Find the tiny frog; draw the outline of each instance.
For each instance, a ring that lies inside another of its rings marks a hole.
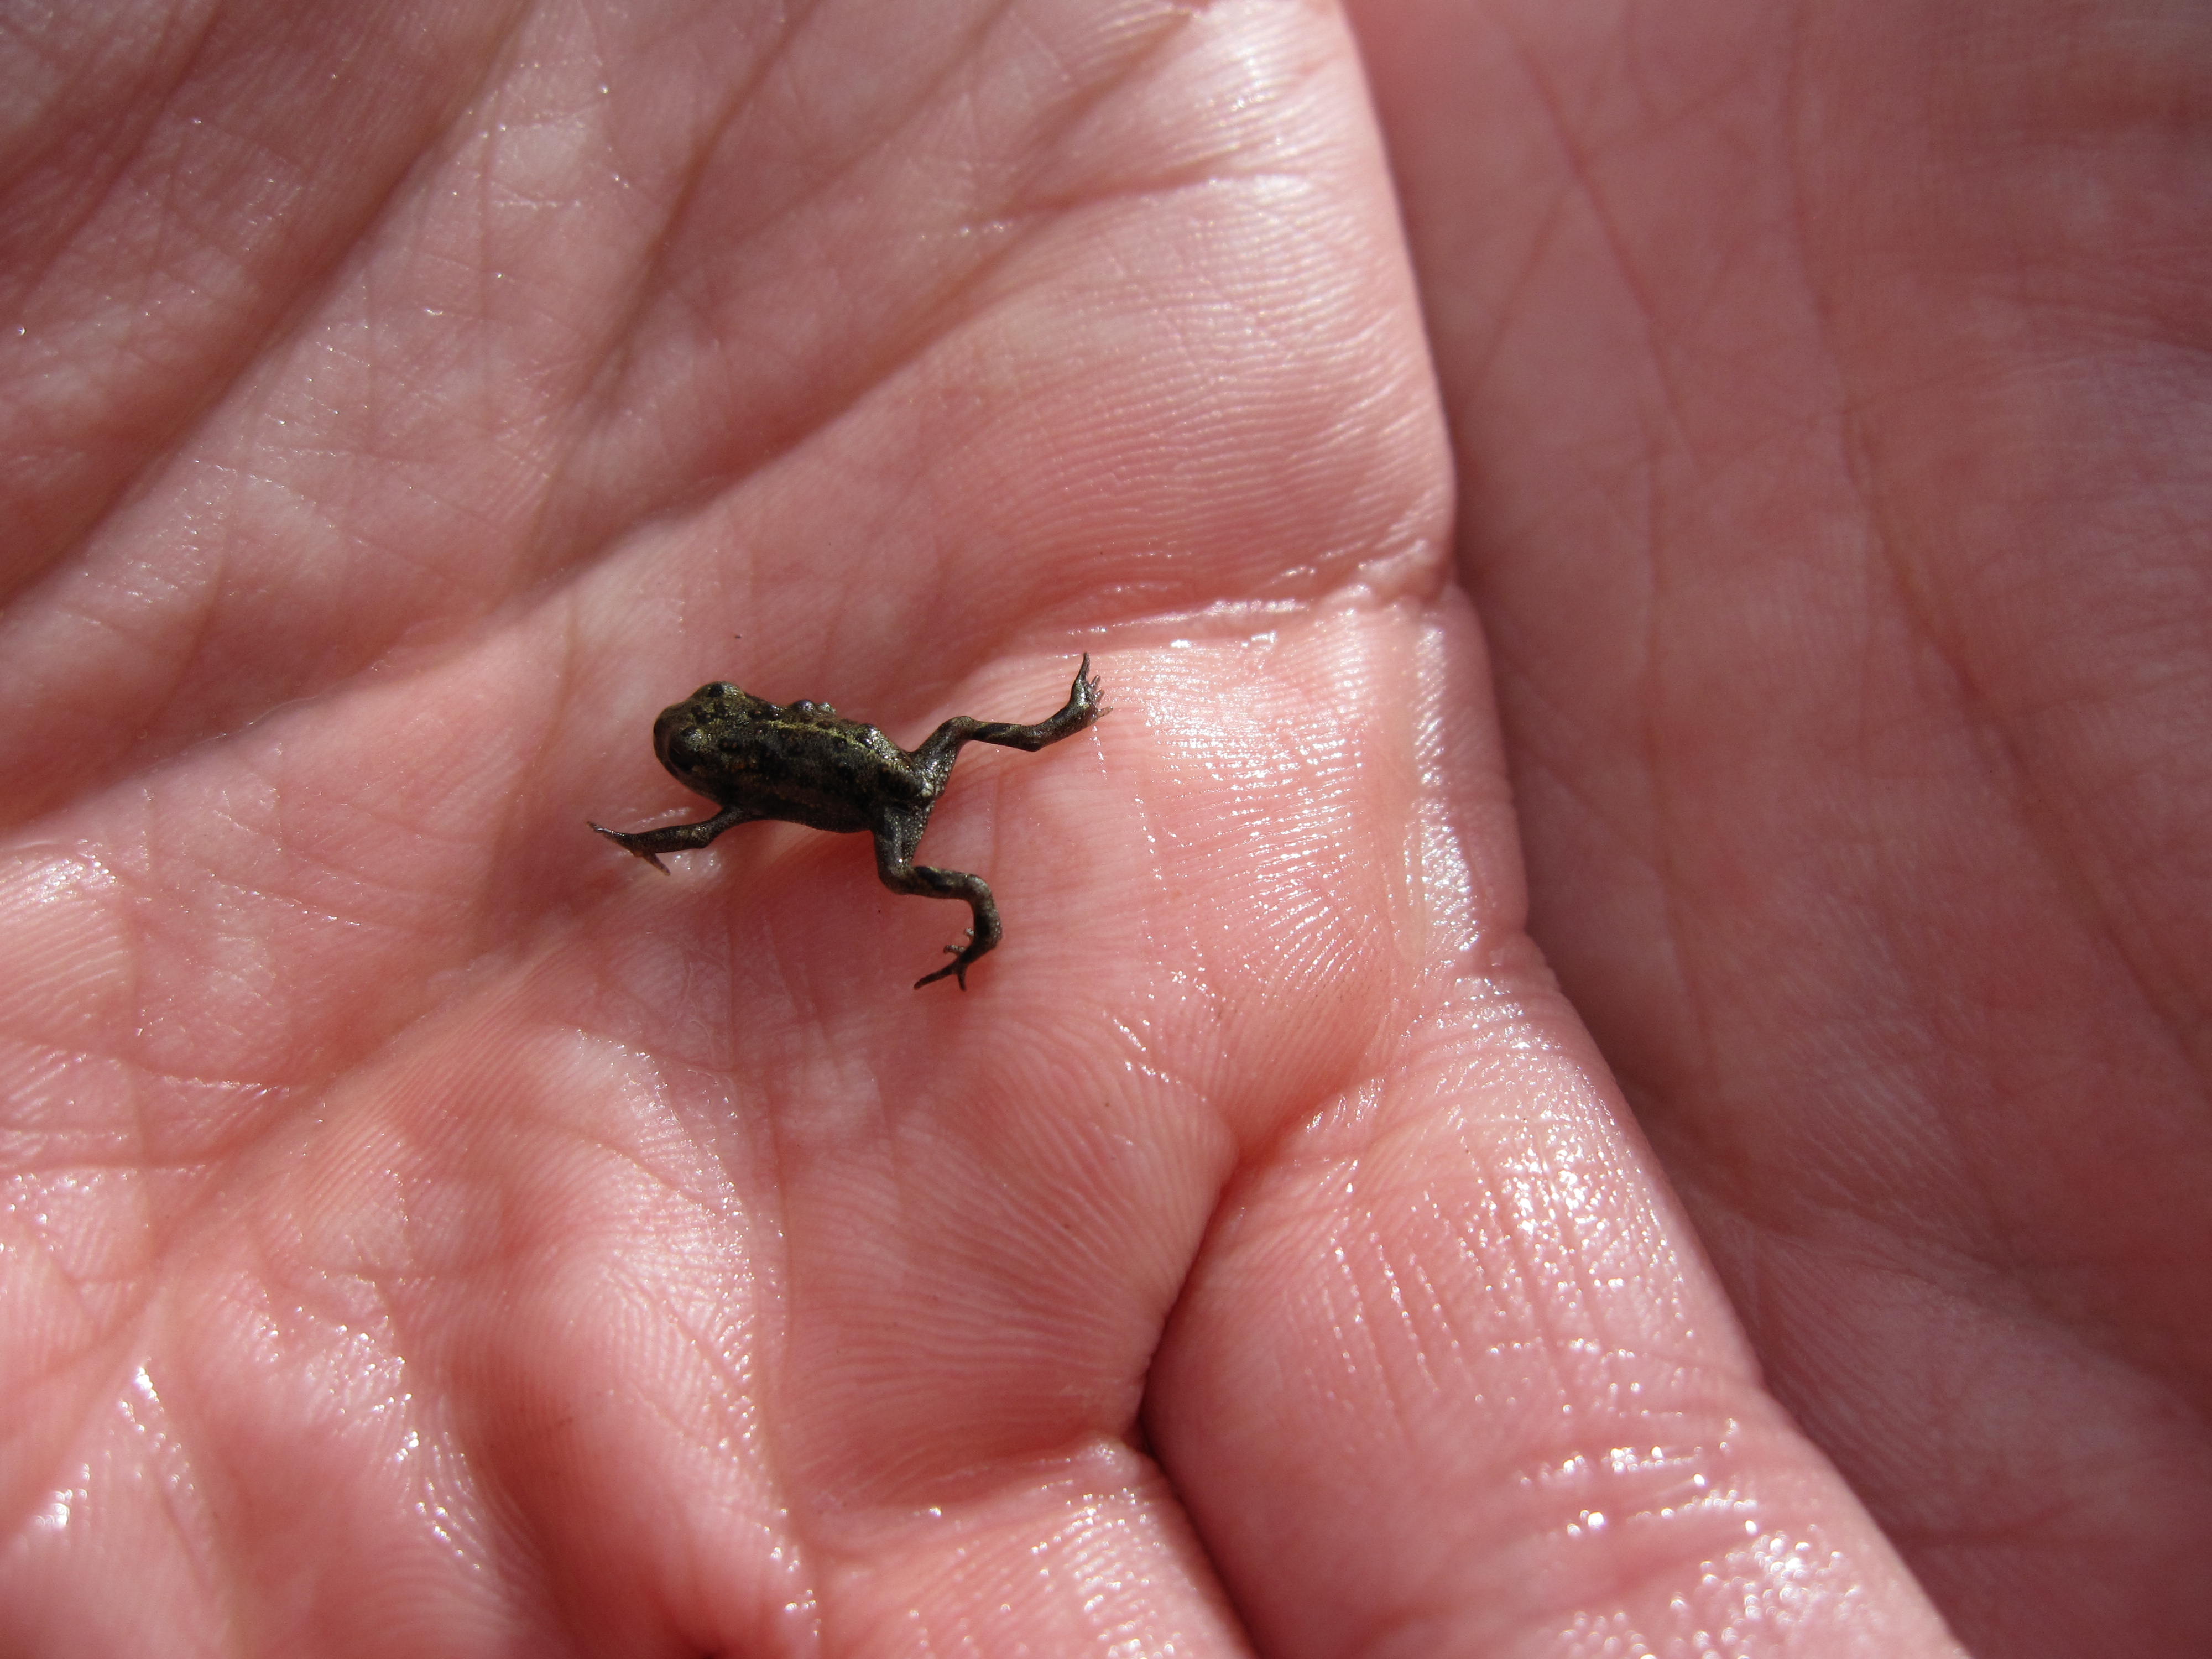
[[[592,822],[590,828],[665,872],[659,854],[703,848],[733,825],[761,818],[793,822],[827,831],[872,833],[880,879],[896,892],[966,901],[974,923],[965,946],[946,945],[955,960],[916,981],[915,989],[951,975],[964,991],[966,969],[1000,943],[1003,928],[990,888],[976,875],[915,864],[915,850],[963,744],[978,741],[1034,751],[1083,731],[1108,712],[1085,655],[1065,705],[1048,720],[1033,725],[989,722],[962,715],[945,721],[914,751],[900,750],[873,726],[841,717],[830,704],[805,701],[776,706],[727,683],[711,683],[658,715],[653,733],[655,753],[665,769],[689,788],[724,807],[711,819],[640,832],[620,832]]]

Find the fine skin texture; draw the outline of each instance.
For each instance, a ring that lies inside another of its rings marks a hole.
[[[733,825],[767,817],[833,832],[872,834],[880,880],[893,891],[965,901],[975,921],[966,945],[945,947],[956,960],[915,981],[915,989],[953,975],[964,992],[967,967],[1000,943],[1003,926],[990,888],[975,874],[915,865],[915,851],[963,745],[974,741],[1035,752],[1088,727],[1106,712],[1086,654],[1079,667],[1066,703],[1046,721],[1024,725],[957,716],[943,723],[913,752],[899,749],[873,726],[838,717],[834,706],[805,699],[785,707],[756,697],[727,682],[713,683],[660,713],[653,726],[654,755],[680,783],[725,807],[709,819],[641,832],[621,832],[592,822],[589,827],[665,873],[660,854],[702,848]]]
[[[1407,216],[1462,480],[1458,565],[1489,635],[1530,877],[1532,928],[1664,1160],[1780,1400],[1853,1484],[1971,1648],[1994,1659],[2206,1652],[2212,1633],[2212,9],[2196,3],[1561,6],[1380,0],[1357,13]]]
[[[1016,1655],[1936,1656],[2187,1651],[2205,1606],[2210,1113],[2205,1110],[2208,757],[2202,8],[2110,5],[1313,5],[112,3],[0,16],[0,1650],[12,1656]],[[933,858],[989,872],[1021,926],[967,998],[906,998],[876,964],[939,945],[938,911],[890,897],[843,840],[764,823],[643,881],[577,821],[684,809],[672,779],[641,791],[640,714],[720,668],[737,629],[760,697],[823,697],[916,732],[963,708],[1022,709],[1085,650],[1115,685],[1116,716],[1045,760],[975,755],[931,824]]]

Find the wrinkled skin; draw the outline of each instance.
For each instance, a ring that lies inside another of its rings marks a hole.
[[[27,1656],[1045,1652],[1942,1655],[2167,1653],[2210,1625],[2209,878],[2204,20],[2189,4],[1519,5],[859,7],[260,5],[19,9],[3,31],[5,283],[0,1061],[8,1194],[0,1285],[0,1650]],[[931,839],[1024,919],[969,997],[933,1004],[880,964],[934,950],[942,917],[886,898],[863,844],[768,825],[653,877],[577,827],[682,808],[637,738],[670,696],[719,674],[921,732],[952,711],[1012,707],[1080,649],[1114,687],[1115,719],[1040,757],[973,756]]]

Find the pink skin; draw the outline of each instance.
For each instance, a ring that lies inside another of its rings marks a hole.
[[[2212,234],[2205,204],[2212,14],[2183,3],[1623,8],[1377,0],[1359,17],[1420,271],[1463,480],[1458,564],[1489,635],[1526,854],[1534,933],[1655,1143],[1780,1400],[1849,1479],[1973,1651],[2017,1659],[2202,1651],[2212,1625],[2212,381],[2203,349]]]
[[[1589,9],[1398,2],[1343,20],[1318,7],[949,6],[117,4],[0,30],[6,82],[0,659],[0,1650],[28,1656],[1091,1653],[1877,1656],[2017,1654],[2167,1651],[2206,1624],[2209,1115],[2203,1109],[2208,652],[2195,323],[2208,273],[2183,153],[2207,52],[2182,8]],[[1116,714],[1036,757],[971,752],[930,830],[929,857],[986,876],[1018,925],[959,1000],[907,993],[944,917],[883,892],[866,841],[762,823],[654,878],[580,826],[695,811],[647,749],[654,712],[708,678],[860,710],[909,746],[950,712],[1019,708],[1090,650]],[[1595,1031],[1665,1158],[1632,1124]]]

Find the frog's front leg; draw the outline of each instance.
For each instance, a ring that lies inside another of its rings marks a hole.
[[[738,806],[731,806],[708,820],[642,832],[620,832],[591,821],[588,827],[647,861],[664,873],[668,873],[658,854],[704,848],[726,829],[759,817],[758,812]]]
[[[889,889],[902,893],[964,901],[969,904],[974,922],[967,945],[945,947],[956,959],[915,982],[916,989],[951,975],[964,991],[966,969],[1000,944],[1003,933],[995,902],[988,884],[974,874],[915,864],[914,854],[928,821],[929,807],[891,809],[879,814],[872,826],[880,879]]]
[[[1103,686],[1090,673],[1087,653],[1083,658],[1066,704],[1048,720],[1030,725],[988,721],[961,715],[945,721],[912,754],[913,761],[933,790],[941,787],[961,746],[975,740],[1034,752],[1085,729],[1109,710],[1102,703]]]

